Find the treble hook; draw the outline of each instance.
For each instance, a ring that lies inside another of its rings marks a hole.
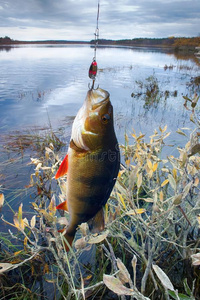
[[[95,87],[94,89],[95,80],[95,78],[92,83],[92,87],[90,89],[90,83],[88,83],[88,86],[89,90],[97,90],[99,88],[99,84],[96,89]]]

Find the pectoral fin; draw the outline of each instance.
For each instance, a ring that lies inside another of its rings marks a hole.
[[[67,201],[65,201],[61,203],[57,206],[56,205],[56,209],[60,209],[63,210],[68,211]]]
[[[105,226],[104,217],[104,212],[103,207],[102,207],[93,218],[88,221],[89,228],[92,233],[98,233],[104,230]]]
[[[67,154],[61,164],[55,176],[55,179],[57,179],[63,176],[67,173],[68,169],[68,154]]]

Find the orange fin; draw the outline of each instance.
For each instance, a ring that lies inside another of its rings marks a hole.
[[[70,248],[72,244],[75,236],[75,231],[73,234],[69,234],[66,230],[66,227],[57,231],[60,233],[62,233],[66,232],[64,235],[65,240],[64,241],[65,250],[68,252],[69,250],[69,246],[70,244]],[[66,239],[67,241],[67,242],[65,241]]]
[[[104,217],[104,212],[103,207],[102,207],[93,218],[88,221],[88,224],[91,232],[94,233],[98,233],[104,230],[105,226]]]
[[[55,179],[57,179],[63,176],[67,173],[68,169],[68,154],[67,154],[61,164],[55,176]]]
[[[63,210],[68,211],[67,201],[65,201],[61,203],[57,206],[56,205],[56,209],[60,209]]]
[[[65,242],[64,243],[66,252],[70,251],[69,250],[69,244],[71,246],[74,239],[75,234],[73,235],[69,235],[67,232],[64,236],[65,239],[67,240],[68,244]]]
[[[59,229],[58,232],[60,233],[64,233],[62,232],[66,231],[66,228],[62,228],[64,229]]]

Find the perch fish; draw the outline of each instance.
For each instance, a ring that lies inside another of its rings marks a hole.
[[[98,232],[104,230],[104,217],[103,208],[109,197],[115,183],[118,174],[120,163],[120,157],[118,144],[114,129],[113,118],[113,108],[110,100],[110,96],[108,92],[100,88],[89,90],[84,103],[78,112],[73,124],[70,145],[66,156],[60,166],[55,177],[57,179],[67,173],[67,200],[57,206],[57,209],[68,210],[70,217],[69,224],[64,235],[69,244],[72,244],[77,228],[81,223],[89,221],[91,230]],[[67,243],[65,247],[68,252],[69,249]]]

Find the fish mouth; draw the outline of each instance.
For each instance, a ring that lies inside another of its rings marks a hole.
[[[88,91],[88,99],[90,103],[89,105],[91,105],[91,109],[94,110],[110,101],[109,96],[110,98],[110,94],[107,91],[100,88],[96,88],[98,89],[93,89]]]

